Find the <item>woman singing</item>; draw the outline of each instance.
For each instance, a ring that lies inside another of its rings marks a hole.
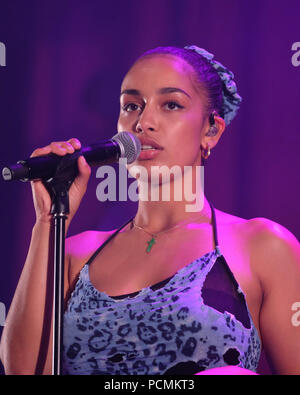
[[[118,131],[130,131],[140,139],[142,146],[141,155],[126,168],[133,174],[135,165],[143,166],[148,177],[137,177],[139,196],[150,196],[150,188],[159,193],[159,199],[139,199],[137,214],[115,231],[87,231],[66,239],[63,373],[68,374],[152,375],[183,374],[255,374],[263,347],[276,374],[300,374],[300,330],[293,319],[293,305],[300,300],[300,245],[296,238],[284,227],[265,218],[244,219],[219,211],[203,196],[203,188],[197,188],[199,181],[199,169],[215,147],[226,127],[236,114],[241,102],[232,73],[203,49],[193,46],[184,48],[160,47],[146,52],[133,64],[122,82]],[[1,342],[1,357],[7,374],[50,374],[52,346],[51,326],[52,306],[48,297],[52,261],[49,254],[51,219],[51,199],[42,181],[33,181],[32,186],[36,217],[29,252],[8,315]],[[153,185],[151,173],[154,166],[188,168],[192,187],[200,196],[194,198],[202,203],[195,212],[185,209],[191,203],[184,195],[180,201],[171,193],[181,188],[181,178],[174,175],[167,181],[161,176]],[[70,188],[70,211],[67,228],[76,212],[87,187],[91,169],[81,156],[78,161],[79,174]],[[63,156],[81,148],[80,142],[74,137],[66,142],[54,142],[43,148],[36,149],[32,155],[37,156],[52,153]],[[162,189],[167,182],[171,192],[169,201],[162,199]]]

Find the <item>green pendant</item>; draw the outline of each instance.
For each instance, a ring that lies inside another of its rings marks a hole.
[[[152,239],[149,241],[147,241],[148,246],[146,250],[147,254],[148,253],[151,251],[152,247],[156,242],[154,237],[152,235]]]

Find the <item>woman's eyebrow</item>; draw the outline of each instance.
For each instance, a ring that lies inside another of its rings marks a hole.
[[[132,95],[137,96],[141,95],[141,92],[135,89],[126,89],[122,91],[120,95],[121,97],[124,94]]]
[[[191,96],[185,91],[179,88],[173,87],[163,87],[158,90],[158,94],[165,94],[177,92],[185,94],[187,97],[191,98]],[[139,90],[133,89],[126,89],[122,91],[120,95],[121,96],[125,94],[136,96],[141,96],[141,92]]]
[[[163,94],[174,93],[174,92],[176,93],[177,92],[185,94],[187,97],[191,98],[191,96],[185,91],[179,88],[173,87],[165,87],[160,89],[159,89],[158,93]]]

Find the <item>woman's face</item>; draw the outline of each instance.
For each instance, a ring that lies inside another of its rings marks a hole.
[[[118,123],[118,132],[125,131],[133,132],[141,139],[146,138],[163,148],[155,151],[153,155],[149,152],[142,154],[132,165],[141,165],[146,167],[167,165],[170,169],[173,165],[186,166],[201,165],[201,141],[205,131],[208,127],[208,122],[205,116],[205,96],[194,85],[191,66],[182,59],[172,55],[156,55],[139,60],[129,71],[122,82],[120,101],[120,113]]]

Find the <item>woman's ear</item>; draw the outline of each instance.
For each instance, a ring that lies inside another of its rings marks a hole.
[[[211,148],[215,147],[224,131],[226,126],[224,119],[219,116],[212,113],[208,120],[210,120],[207,124],[205,128],[206,130],[203,136],[202,140],[201,145],[204,149]]]

